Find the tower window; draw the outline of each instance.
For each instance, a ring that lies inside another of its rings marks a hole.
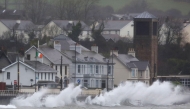
[[[149,25],[150,27],[149,22],[138,21],[137,23],[136,21],[136,35],[149,35],[149,30],[150,28],[149,29]]]
[[[157,35],[157,22],[153,22],[153,35]]]

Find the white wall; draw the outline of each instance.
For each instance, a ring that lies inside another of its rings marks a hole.
[[[5,32],[6,32],[10,30],[10,29],[5,26],[1,21],[0,23],[0,39],[2,36],[4,31]]]
[[[120,36],[123,37],[128,37],[133,38],[134,34],[134,28],[133,24],[134,24],[132,20],[131,22],[130,22],[120,30]]]

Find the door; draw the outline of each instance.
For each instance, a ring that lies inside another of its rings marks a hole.
[[[105,80],[102,80],[102,89],[106,88]]]

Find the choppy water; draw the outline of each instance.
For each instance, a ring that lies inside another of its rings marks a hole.
[[[95,98],[88,97],[84,100],[79,102],[76,98],[78,97],[82,90],[81,90],[80,86],[74,87],[74,85],[70,83],[69,87],[64,90],[58,95],[46,95],[47,91],[45,89],[35,93],[33,95],[23,96],[19,96],[13,99],[8,106],[4,105],[0,105],[0,108],[6,108],[29,109],[47,109],[51,108],[58,109],[127,109],[181,109],[190,109],[190,90],[180,86],[175,86],[169,82],[164,82],[162,83],[158,81],[156,81],[153,85],[149,86],[143,83],[139,82],[140,83],[135,83],[127,82],[120,85],[116,88],[109,92],[105,92],[100,95],[95,97]]]

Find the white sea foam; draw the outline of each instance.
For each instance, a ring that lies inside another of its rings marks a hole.
[[[60,94],[56,95],[49,95],[47,94],[47,90],[45,89],[42,90],[33,94],[34,95],[27,95],[19,96],[13,99],[10,104],[13,104],[17,106],[22,106],[39,107],[58,107],[68,105],[75,102],[76,101],[76,97],[81,93],[81,89],[80,87],[82,86],[79,86],[75,87],[74,84],[69,84],[68,88],[67,88],[60,92]]]
[[[82,90],[79,86],[75,87],[74,84],[69,84],[69,86],[58,94],[59,95],[48,95],[46,90],[42,90],[31,95],[23,96],[19,96],[15,98],[11,101],[11,104],[17,106],[22,106],[41,107],[61,107],[66,105],[70,105],[74,103],[78,105],[83,105],[84,103],[92,105],[111,106],[118,106],[122,105],[122,104],[143,106],[148,105],[171,105],[185,103],[189,103],[190,99],[190,91],[180,86],[175,86],[169,82],[161,82],[157,81],[152,84],[151,86],[147,86],[147,85],[141,82],[136,83],[132,83],[128,81],[122,84],[121,84],[116,88],[108,92],[105,92],[99,95],[98,95],[94,98],[88,97],[82,102],[77,101],[76,98],[78,97]]]
[[[152,84],[154,85],[148,86],[141,82],[136,83],[126,82],[122,84],[121,84],[116,88],[111,91],[105,93],[95,97],[96,98],[92,99],[89,96],[86,100],[86,103],[91,104],[101,105],[106,106],[112,106],[119,105],[123,103],[130,103],[134,105],[150,105],[148,104],[155,105],[170,105],[177,104],[186,103],[190,101],[190,92],[189,90],[185,90],[183,87],[179,86],[175,86],[169,82],[164,82],[162,83],[158,81],[157,81]]]
[[[0,105],[0,108],[16,108],[16,106],[12,105]]]

